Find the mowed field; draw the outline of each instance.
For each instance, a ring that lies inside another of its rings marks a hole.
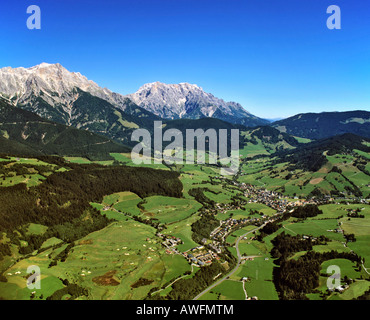
[[[157,219],[162,223],[166,224],[166,229],[163,230],[163,233],[180,238],[184,242],[177,247],[181,251],[186,251],[199,245],[192,240],[192,234],[191,225],[200,218],[195,214],[201,206],[198,202],[192,199],[182,198],[176,198],[160,196],[153,196],[142,199],[132,192],[121,192],[105,196],[102,203],[91,203],[92,206],[99,210],[109,218],[113,218],[119,221],[123,221],[127,220],[127,216],[122,213],[126,213],[135,216],[139,216],[145,218]],[[137,206],[140,202],[144,209],[144,211]],[[107,206],[111,208],[110,210]]]
[[[158,164],[154,162],[152,158],[148,159],[151,163],[145,164],[146,163],[136,164],[131,158],[131,154],[129,153],[110,153],[110,154],[114,159],[115,160],[120,162],[128,166],[136,166],[154,168],[152,169],[170,170],[167,166],[161,163]]]
[[[45,241],[41,247],[44,251],[17,262],[4,274],[9,282],[0,282],[0,296],[9,299],[30,299],[30,290],[26,288],[26,270],[29,265],[40,265],[42,278],[42,289],[37,291],[35,299],[44,299],[63,287],[62,278],[88,289],[90,299],[144,299],[151,288],[158,288],[183,275],[192,268],[182,256],[166,253],[160,238],[155,235],[157,230],[147,225],[133,220],[130,216],[155,219],[167,226],[162,233],[181,238],[184,243],[177,246],[180,251],[186,251],[199,245],[192,240],[191,225],[200,218],[196,211],[202,206],[187,193],[191,188],[208,188],[204,195],[218,203],[229,203],[234,195],[243,196],[242,192],[211,183],[210,176],[219,176],[219,168],[195,165],[177,166],[184,189],[184,198],[154,196],[143,199],[131,192],[121,192],[105,196],[102,203],[90,203],[108,217],[118,220],[102,230],[92,233],[76,242],[65,262],[58,262],[56,266],[49,267],[50,262],[69,245],[54,237]],[[240,241],[239,248],[242,255],[249,256],[251,260],[245,261],[232,277],[203,296],[202,299],[219,300],[245,300],[242,278],[246,276],[249,280],[243,284],[249,297],[256,296],[261,300],[277,300],[278,296],[272,281],[272,272],[275,265],[270,253],[272,246],[271,241],[277,234],[284,232],[293,235],[300,234],[316,236],[325,235],[331,240],[327,245],[314,246],[313,249],[318,252],[334,250],[346,252],[354,251],[365,258],[365,266],[370,274],[370,251],[368,246],[370,239],[370,206],[359,204],[333,204],[320,207],[324,214],[298,222],[293,218],[283,222],[283,227],[260,242],[252,239],[253,234],[249,234],[245,240]],[[328,172],[333,165],[341,166],[344,176],[364,181],[364,177],[356,171],[352,171],[350,158],[333,158],[328,166],[319,172],[309,174],[296,171],[291,182],[286,180],[285,164],[278,164],[273,168],[279,171],[274,178],[267,175],[268,160],[253,160],[242,168],[251,175],[239,177],[239,181],[276,189],[284,185],[289,194],[305,194],[313,190],[315,186],[326,187],[336,184],[339,191],[345,179],[334,172]],[[368,276],[364,270],[356,271],[352,262],[342,259],[325,262],[321,267],[324,275],[328,264],[339,264],[343,275],[357,279],[343,294],[335,294],[330,298],[349,299],[359,296],[369,288],[369,282],[359,278]],[[223,220],[232,217],[237,219],[248,218],[251,209],[266,215],[273,215],[276,211],[262,204],[249,203],[244,210],[232,210],[217,214],[216,219]],[[331,231],[339,227],[347,233],[355,233],[356,241],[344,246],[343,234]],[[256,226],[247,226],[228,236],[227,241],[234,246],[237,237]],[[32,234],[42,234],[48,229],[43,225],[31,224],[27,231]],[[365,215],[364,219],[346,217],[347,209],[358,209]],[[129,154],[112,154],[116,160],[129,165],[136,165],[130,162]],[[325,291],[327,277],[320,276],[320,290]],[[88,159],[78,158],[69,158],[71,162],[90,163]],[[169,170],[165,165],[146,165],[153,168]],[[298,252],[290,259],[297,259],[307,252]],[[320,298],[319,294],[307,295],[311,299]],[[230,251],[236,256],[235,247],[229,247]],[[109,166],[113,161],[99,162]],[[309,182],[303,186],[304,180]],[[259,213],[252,216],[259,217]],[[34,161],[31,159],[21,161]]]
[[[92,161],[86,158],[82,157],[64,157],[67,162],[75,163],[80,164],[89,164],[94,163],[102,165],[112,165],[114,161],[114,160],[93,161]]]
[[[199,219],[199,215],[193,215],[179,222],[167,225],[167,227],[163,232],[164,234],[177,237],[181,239],[183,243],[177,246],[178,250],[182,252],[184,252],[195,247],[199,245],[200,244],[198,244],[192,240],[192,229],[191,225]]]
[[[116,222],[101,230],[90,234],[77,242],[70,252],[66,261],[50,268],[48,267],[52,259],[67,246],[65,245],[57,249],[51,248],[35,256],[22,260],[11,267],[7,272],[13,275],[7,275],[8,283],[0,283],[0,295],[6,299],[29,299],[30,291],[26,286],[25,274],[28,265],[38,265],[41,270],[41,290],[37,290],[36,299],[49,297],[54,291],[64,287],[59,278],[68,280],[72,283],[76,283],[88,289],[90,298],[95,299],[143,299],[151,288],[159,287],[173,278],[181,275],[186,271],[191,271],[190,265],[180,256],[170,256],[165,253],[155,234],[155,228],[129,220]],[[21,272],[19,275],[14,272]]]
[[[143,214],[148,217],[158,219],[162,223],[167,224],[182,220],[187,218],[196,212],[201,208],[201,204],[194,200],[181,198],[176,198],[161,196],[154,196],[145,198],[145,202],[143,205],[144,209]]]
[[[100,210],[109,217],[120,220],[122,219],[122,213],[127,213],[130,215],[141,216],[144,218],[148,218],[155,219],[165,224],[169,224],[186,219],[199,210],[201,206],[198,202],[192,199],[168,197],[164,196],[153,196],[142,199],[132,192],[121,192],[106,196],[105,196],[101,204],[93,203],[91,205]],[[140,209],[137,204],[142,204]]]
[[[366,216],[363,218],[352,218],[344,217],[340,219],[342,229],[349,234],[353,233],[357,241],[348,243],[348,247],[362,257],[365,258],[365,266],[368,270],[370,272],[370,217],[370,205],[363,205],[353,205],[352,208],[360,208],[360,214]]]
[[[243,289],[243,283],[240,281],[228,280],[224,280],[221,284],[217,286],[207,293],[202,296],[200,300],[245,300],[245,295]]]
[[[105,196],[103,199],[102,205],[105,206],[110,206],[119,211],[122,212],[128,213],[132,215],[140,215],[141,211],[137,206],[142,200],[139,196],[134,193],[130,192],[119,192],[121,193],[117,193]],[[114,215],[117,216],[117,214]]]

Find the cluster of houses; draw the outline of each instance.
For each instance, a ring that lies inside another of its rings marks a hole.
[[[290,201],[280,193],[256,187],[255,186],[230,180],[226,182],[239,188],[249,200],[245,200],[239,199],[230,203],[217,203],[211,208],[203,209],[206,211],[215,215],[222,213],[226,213],[231,210],[239,210],[243,208],[249,203],[261,203],[277,211],[274,215],[268,216],[261,214],[259,218],[254,217],[239,219],[234,219],[231,217],[225,220],[220,221],[220,225],[212,231],[209,238],[211,242],[207,239],[202,240],[203,245],[192,249],[186,252],[181,252],[175,247],[182,243],[182,239],[171,236],[157,233],[157,236],[163,239],[162,244],[165,247],[168,254],[180,254],[186,258],[192,264],[198,266],[203,266],[210,265],[214,259],[220,259],[218,254],[222,253],[226,237],[237,229],[249,224],[262,225],[263,223],[275,221],[281,214],[298,206],[303,206],[309,204],[313,204],[320,205],[333,200],[328,198],[318,199],[314,198],[310,199],[295,199],[298,201]],[[225,181],[225,177],[217,177],[213,178]],[[330,231],[337,232],[343,232],[340,228]]]
[[[343,230],[341,228],[338,228],[334,229],[330,229],[326,230],[329,232],[339,233],[343,233]]]
[[[219,260],[220,258],[216,253],[211,250],[207,249],[203,246],[198,246],[184,253],[184,255],[187,259],[192,264],[200,267],[210,265],[214,259]]]
[[[210,265],[214,259],[219,260],[220,258],[216,252],[221,253],[221,249],[214,247],[215,250],[211,250],[212,246],[207,246],[207,248],[202,245],[191,249],[184,252],[181,252],[175,247],[184,242],[179,238],[159,233],[155,234],[162,239],[162,244],[166,249],[166,254],[178,254],[183,256],[190,263],[194,265],[199,267],[206,266]]]
[[[347,215],[348,217],[359,218],[364,218],[364,215],[359,214],[361,210],[364,210],[364,208],[361,209],[359,208],[355,209],[347,209]]]
[[[163,234],[158,232],[156,235],[158,237],[162,239],[162,244],[166,249],[166,253],[169,254],[183,254],[175,247],[178,245],[183,243],[182,239],[177,237]]]
[[[329,195],[322,198],[298,199],[300,198],[296,197],[294,198],[299,201],[288,201],[284,195],[278,192],[265,189],[255,186],[248,184],[230,180],[224,177],[215,177],[218,179],[223,180],[227,180],[228,183],[237,187],[242,191],[244,191],[246,197],[250,198],[250,203],[261,203],[266,205],[274,209],[279,213],[282,213],[288,209],[288,207],[292,207],[301,206],[309,204],[313,204],[320,205],[335,201]]]
[[[328,198],[324,198],[320,199],[318,198],[304,199],[298,199],[298,197],[294,198],[299,201],[288,201],[285,196],[278,192],[272,191],[265,189],[261,189],[251,185],[248,185],[244,183],[240,183],[239,185],[242,190],[244,190],[244,195],[249,198],[250,198],[249,203],[261,203],[266,205],[271,208],[276,210],[278,214],[285,212],[289,208],[293,208],[298,206],[302,206],[310,204],[314,204],[319,205],[328,203],[332,199]]]
[[[221,221],[220,226],[213,230],[210,236],[211,239],[220,242],[224,242],[226,237],[233,231],[241,227],[242,227],[251,222],[252,219],[245,219],[247,218],[236,220],[238,219],[229,218],[226,220]],[[260,219],[253,218],[256,222]]]

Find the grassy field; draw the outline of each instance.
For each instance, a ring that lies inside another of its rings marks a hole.
[[[209,176],[213,176],[219,174],[219,170],[217,169],[207,167],[194,164],[187,164],[183,165],[176,165],[176,169],[180,174],[180,180],[183,185],[184,196],[189,198],[188,191],[193,188],[202,188],[207,187],[212,185],[208,184],[206,185],[202,182],[210,182]],[[220,190],[220,186],[214,186],[219,190]]]
[[[246,261],[239,269],[235,277],[240,279],[247,276],[248,280],[245,284],[245,286],[248,296],[257,296],[261,300],[274,300],[278,299],[277,293],[274,285],[272,281],[272,276],[273,262],[268,255],[262,255],[261,257],[257,257],[252,261]],[[266,257],[269,260],[265,260]]]
[[[22,299],[29,299],[30,292],[23,277],[28,266],[32,264],[40,267],[42,276],[41,289],[37,291],[36,299],[45,298],[63,286],[59,278],[67,279],[72,283],[76,283],[88,289],[92,299],[143,299],[152,287],[161,285],[191,269],[186,260],[179,256],[170,256],[165,254],[159,240],[155,235],[155,228],[129,220],[114,223],[99,231],[90,234],[76,243],[65,262],[49,268],[50,258],[54,257],[66,247],[55,249],[48,249],[39,254],[20,261],[12,266],[7,272],[13,274],[7,276],[8,283],[0,283],[0,296],[9,299],[21,298]],[[44,246],[46,247],[52,244],[51,240]],[[138,282],[139,279],[145,279],[146,282]],[[22,272],[18,276],[14,273],[18,271]],[[137,287],[131,285],[138,283]],[[53,239],[54,245],[57,240]]]
[[[238,238],[247,232],[252,230],[256,228],[256,226],[252,225],[248,225],[244,227],[233,232],[226,238],[226,242],[232,245],[235,243]],[[241,243],[243,242],[242,240]]]
[[[295,234],[310,235],[314,237],[319,237],[317,236],[323,235],[327,237],[332,240],[340,241],[344,241],[343,235],[339,233],[333,232],[327,230],[333,230],[338,228],[337,220],[333,219],[327,220],[307,220],[303,222],[293,223],[288,223],[295,220],[290,219],[290,220],[284,223],[284,227]]]
[[[365,280],[361,280],[361,273],[355,269],[356,265],[352,262],[348,260],[344,259],[333,259],[324,262],[321,266],[322,268],[321,273],[322,275],[327,274],[327,276],[320,276],[319,287],[316,289],[320,292],[318,293],[307,294],[307,297],[311,300],[320,300],[323,293],[328,292],[327,290],[328,286],[327,282],[334,283],[329,278],[333,273],[331,272],[327,273],[329,266],[339,266],[341,281],[339,282],[343,285],[344,283],[343,278],[346,276],[354,281],[349,286],[344,292],[332,292],[329,296],[325,297],[329,300],[351,300],[361,295],[370,288],[370,282]]]
[[[187,218],[198,210],[201,206],[197,201],[189,199],[179,198],[166,197],[162,196],[154,196],[145,198],[146,202],[143,204],[144,210],[143,214],[148,217],[157,219],[161,222],[167,224],[182,220]]]
[[[142,213],[140,209],[136,206],[143,200],[139,196],[131,192],[121,192],[105,196],[102,203],[90,203],[93,207],[99,210],[108,217],[113,219],[120,220],[128,220],[122,213],[127,213],[131,215],[135,215],[137,216]]]
[[[357,168],[354,164],[356,157],[347,155],[335,155],[333,156],[326,156],[329,162],[324,164],[322,168],[316,172],[304,172],[298,169],[291,171],[287,163],[272,164],[271,158],[252,159],[243,164],[242,168],[242,172],[246,174],[239,177],[239,181],[257,186],[265,187],[270,190],[276,190],[281,191],[287,195],[308,196],[315,188],[319,188],[323,192],[328,194],[332,190],[336,190],[340,192],[348,193],[348,188],[353,188],[353,185],[346,179],[348,179],[360,189],[364,197],[369,196],[370,190],[367,186],[370,177]],[[335,172],[331,172],[334,166],[342,170],[342,174]],[[285,178],[289,175],[289,179]]]
[[[200,218],[197,214],[193,215],[188,218],[176,223],[168,225],[166,229],[162,233],[181,238],[183,242],[183,244],[178,245],[177,248],[182,252],[184,252],[197,246],[198,246],[198,244],[192,240],[192,234],[191,225]]]
[[[117,161],[123,163],[128,166],[132,166],[149,167],[155,169],[170,170],[167,166],[161,163],[159,164],[154,163],[153,159],[149,159],[151,160],[151,163],[149,164],[143,164],[145,163],[139,164],[135,164],[131,159],[131,154],[129,153],[111,153],[110,155]]]
[[[339,267],[340,268],[341,278],[345,276],[352,279],[359,279],[360,277],[360,272],[355,270],[356,264],[349,260],[343,259],[333,259],[331,260],[325,261],[322,265],[322,271],[323,273],[327,273],[327,271],[328,267],[334,265]],[[331,272],[330,275],[332,274]]]
[[[370,269],[370,252],[369,248],[370,238],[370,205],[357,205],[345,206],[354,209],[360,208],[360,214],[365,216],[362,218],[349,218],[345,216],[339,220],[341,222],[341,226],[345,233],[354,234],[357,241],[348,243],[348,247],[353,250],[359,255],[365,259],[365,267]]]
[[[106,166],[111,165],[113,164],[114,160],[108,160],[96,161],[92,161],[86,158],[82,157],[64,157],[67,162],[75,163],[80,164],[89,164],[94,163]]]
[[[38,224],[30,223],[27,229],[27,234],[32,235],[40,235],[45,233],[48,228],[48,227]]]
[[[61,171],[65,171],[65,168],[59,168],[55,165],[50,164],[42,161],[38,159],[30,158],[25,158],[9,157],[9,159],[3,159],[0,163],[6,161],[12,161],[9,163],[4,165],[5,169],[9,170],[8,175],[0,174],[0,187],[7,187],[22,183],[25,183],[29,187],[37,186],[43,181],[50,175],[55,172]],[[17,174],[16,170],[12,171],[12,167],[20,165],[25,165],[28,167],[24,169],[25,173],[21,174]],[[41,166],[47,170],[43,169],[42,173],[41,175],[37,166]]]
[[[245,300],[245,295],[243,289],[243,285],[241,281],[226,280],[206,294],[200,299],[205,300]]]

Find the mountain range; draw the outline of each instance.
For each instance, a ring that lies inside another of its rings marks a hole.
[[[152,132],[153,128],[153,120],[161,120],[166,128],[176,128],[184,131],[188,128],[240,129],[243,136],[242,143],[254,146],[260,145],[265,152],[270,153],[280,149],[295,148],[299,142],[296,137],[314,140],[349,133],[370,138],[370,111],[331,112],[299,114],[289,118],[273,122],[252,115],[236,102],[226,102],[205,91],[197,85],[185,83],[175,84],[165,84],[158,82],[143,85],[135,94],[122,95],[101,87],[78,72],[70,72],[59,64],[42,63],[30,68],[15,68],[7,67],[0,69],[0,98],[8,104],[32,113],[39,118],[38,123],[45,123],[61,124],[62,128],[73,127],[82,131],[88,131],[94,134],[94,142],[98,137],[132,147],[131,134],[136,128],[144,128]],[[7,137],[12,130],[1,123],[2,137]],[[24,139],[17,142],[25,144]]]
[[[106,88],[101,88],[94,82],[77,72],[70,72],[59,64],[42,63],[36,66],[28,68],[15,68],[7,67],[0,69],[0,94],[12,104],[36,113],[45,118],[71,125],[76,117],[76,112],[74,107],[75,101],[79,98],[82,91],[104,100],[116,108],[127,113],[132,113],[128,107],[132,102],[136,104],[141,112],[134,115],[141,117],[150,117],[148,112],[164,119],[198,119],[206,117],[211,117],[248,126],[253,126],[270,123],[269,121],[257,117],[249,113],[238,103],[225,101],[205,92],[199,86],[186,83],[174,84],[165,84],[158,82],[143,85],[136,93],[125,95],[115,93]]]
[[[100,160],[111,159],[108,153],[119,152],[129,152],[130,149],[107,138],[85,130],[81,130],[44,119],[33,113],[10,105],[0,99],[0,153],[28,156],[50,155],[69,156],[81,156],[91,159],[95,158]]]
[[[187,119],[216,118],[237,124],[242,124],[246,126],[255,126],[269,123],[269,121],[256,117],[245,110],[239,103],[233,102],[226,102],[205,91],[196,85],[187,83],[173,84],[165,84],[158,82],[143,85],[136,93],[126,96],[138,105],[155,114],[163,118],[170,119]]]

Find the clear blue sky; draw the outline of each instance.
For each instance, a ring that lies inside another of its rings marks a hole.
[[[60,0],[30,1],[17,0],[2,2],[0,10],[1,27],[0,32],[0,66],[29,67],[43,62],[60,63],[71,71],[78,71],[102,86],[123,94],[135,92],[144,83],[159,81],[166,83],[190,82],[199,85],[206,91],[226,100],[239,102],[251,113],[264,118],[284,117],[303,112],[340,111],[361,109],[370,110],[370,0],[163,0],[132,0],[114,1]],[[334,4],[340,6],[342,14],[342,30],[330,30],[326,28],[327,7]],[[31,3],[41,7],[41,30],[28,30],[26,26],[26,9]]]

